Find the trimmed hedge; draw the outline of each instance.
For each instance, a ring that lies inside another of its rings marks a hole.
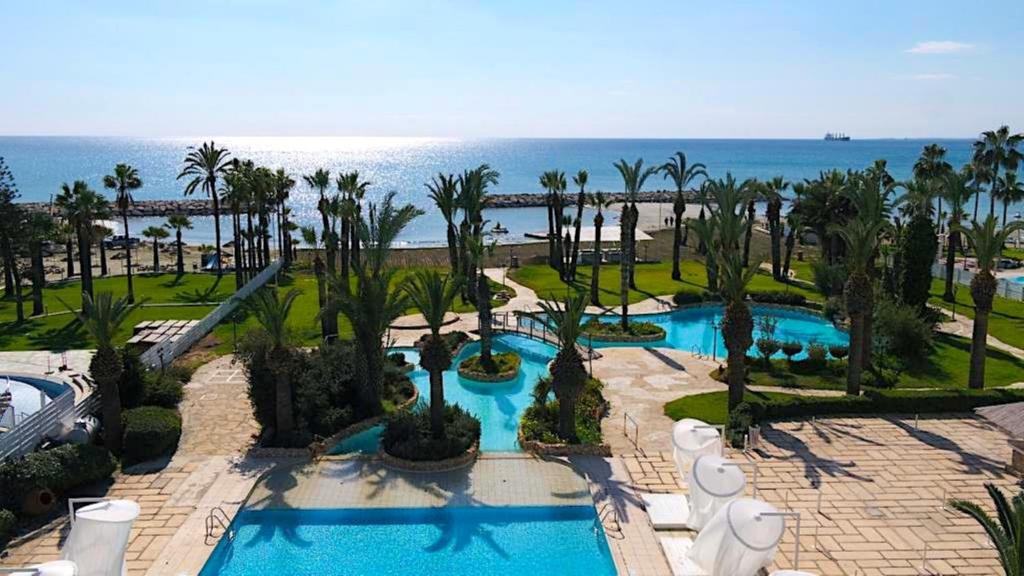
[[[602,322],[596,317],[592,317],[582,326],[584,335],[588,335],[596,340],[621,341],[643,341],[662,339],[666,336],[664,329],[652,322],[630,321],[628,330],[623,330],[620,322]]]
[[[26,495],[33,490],[44,488],[59,494],[78,486],[109,478],[117,468],[116,459],[103,447],[92,445],[77,445],[67,444],[52,449],[33,452],[22,457],[9,459],[0,464],[0,509],[6,509],[16,513],[21,511]]]
[[[157,372],[147,376],[142,404],[148,406],[157,406],[165,408],[176,408],[182,400],[184,394],[182,382],[168,372],[162,375]]]
[[[174,451],[181,434],[181,419],[176,410],[155,406],[144,406],[123,412],[122,417],[124,424],[123,451],[122,460],[127,465],[154,459]]]
[[[807,302],[806,297],[802,294],[794,292],[776,291],[753,291],[748,293],[751,300],[757,303],[792,306],[805,306]]]
[[[681,306],[693,304],[698,304],[706,302],[717,302],[721,301],[720,295],[705,291],[701,292],[683,291],[679,291],[673,297],[673,301],[676,306]]]

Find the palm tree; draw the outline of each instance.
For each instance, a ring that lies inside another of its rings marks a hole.
[[[291,380],[291,353],[287,320],[295,300],[299,295],[299,290],[293,289],[286,293],[283,299],[279,298],[277,291],[264,286],[248,297],[244,303],[245,308],[252,314],[268,337],[271,346],[268,355],[268,364],[272,367],[275,377],[275,436],[279,441],[288,439],[294,430],[294,417]]]
[[[953,170],[951,165],[945,161],[946,149],[935,143],[925,146],[920,156],[913,166],[913,174],[915,179],[923,181],[931,190],[933,197],[938,199],[937,217],[941,220],[942,208],[942,202],[941,187],[944,179]],[[940,226],[940,221],[936,221],[936,226]]]
[[[83,291],[93,295],[92,266],[91,250],[94,234],[94,221],[108,217],[109,205],[105,198],[91,189],[84,181],[75,181],[73,185],[63,184],[62,191],[55,200],[55,204],[64,217],[71,225],[75,231],[77,239]]]
[[[356,281],[355,291],[341,285],[342,281],[335,276],[331,277],[331,291],[339,310],[352,324],[356,353],[355,371],[360,405],[365,414],[378,414],[382,412],[381,395],[383,383],[384,357],[383,339],[391,323],[405,312],[408,302],[405,292],[391,289],[390,285],[394,272],[386,266],[392,243],[404,227],[423,212],[410,205],[395,207],[393,203],[395,192],[387,194],[379,205],[370,204],[368,218],[356,221],[358,237],[365,247],[366,256],[352,263]]]
[[[948,502],[950,507],[976,520],[983,528],[997,551],[1005,576],[1019,576],[1024,575],[1024,526],[1024,494],[1019,493],[1009,501],[1000,489],[991,483],[984,483],[996,513],[996,520],[976,503],[960,499],[953,499]]]
[[[1018,203],[1024,200],[1024,183],[1018,180],[1016,172],[1008,171],[999,179],[1000,198],[1003,204],[1002,222],[1005,227],[1007,220],[1007,214],[1009,205]]]
[[[846,250],[845,260],[848,271],[847,281],[843,291],[847,313],[850,319],[850,342],[847,375],[847,394],[857,396],[860,392],[861,373],[864,366],[865,348],[871,345],[865,334],[865,316],[872,314],[874,305],[872,276],[875,257],[882,237],[890,225],[887,215],[887,198],[879,193],[879,189],[866,182],[864,178],[857,178],[848,193],[857,209],[856,215],[844,224],[835,228],[831,231],[845,242]]]
[[[1000,229],[995,215],[990,213],[984,222],[972,221],[970,229],[958,224],[957,228],[964,236],[975,255],[978,269],[971,282],[970,288],[975,310],[971,349],[969,388],[980,389],[984,387],[986,357],[987,353],[987,327],[997,287],[997,280],[993,273],[1004,245],[1014,232],[1024,229],[1024,222],[1013,222]]]
[[[603,192],[599,191],[590,195],[589,202],[597,211],[594,217],[595,235],[593,250],[593,257],[590,290],[590,303],[595,306],[600,306],[599,291],[599,285],[601,261],[602,257],[601,236],[604,220],[603,209],[609,208],[612,204],[611,200],[607,199]]]
[[[452,274],[457,274],[460,269],[458,255],[458,238],[454,221],[458,207],[456,200],[458,189],[458,181],[454,175],[450,174],[439,173],[431,182],[426,184],[429,198],[435,203],[446,223],[446,229],[449,260]]]
[[[153,244],[153,268],[154,272],[160,272],[159,257],[159,242],[169,236],[169,232],[165,228],[158,226],[150,226],[143,230],[143,236],[152,240]]]
[[[444,434],[444,397],[443,372],[452,365],[452,353],[446,341],[440,334],[446,311],[450,309],[460,289],[458,278],[450,275],[442,276],[435,270],[421,270],[416,272],[411,281],[406,285],[405,290],[411,302],[424,317],[430,333],[424,342],[420,352],[420,364],[429,373],[430,389],[430,421],[432,433],[435,438],[442,438]]]
[[[749,198],[747,204],[747,214],[745,234],[743,247],[742,260],[744,267],[749,266],[750,260],[749,261],[750,248],[753,232],[753,228],[756,221],[756,203],[765,197],[763,196],[764,188],[763,183],[753,179],[749,188]]]
[[[50,215],[39,212],[28,213],[25,224],[31,268],[33,309],[32,316],[42,315],[45,311],[43,300],[43,289],[46,283],[44,262],[42,250],[43,243],[53,238],[56,224]]]
[[[579,187],[579,192],[577,196],[577,214],[575,220],[575,228],[570,259],[570,265],[568,277],[569,281],[574,281],[576,277],[576,273],[579,254],[581,229],[584,208],[586,203],[586,195],[585,188],[588,182],[589,176],[587,170],[580,170],[573,178],[574,183]]]
[[[234,273],[237,291],[245,284],[244,271],[244,261],[241,222],[241,216],[242,206],[248,193],[248,185],[246,173],[248,167],[237,159],[233,159],[230,171],[224,175],[222,191],[223,200],[227,203],[232,216],[232,220]]]
[[[950,172],[944,180],[943,195],[949,206],[948,232],[948,240],[946,258],[945,284],[943,298],[946,302],[952,302],[956,299],[953,291],[956,253],[961,247],[961,235],[957,225],[965,221],[967,205],[977,190],[972,183],[971,165],[967,164],[958,172]]]
[[[492,324],[491,300],[489,280],[484,271],[483,261],[485,254],[493,250],[493,245],[486,245],[480,235],[468,239],[468,254],[475,261],[479,263],[477,267],[479,276],[476,280],[476,306],[478,313],[478,332],[480,339],[480,363],[485,371],[495,371],[496,367],[493,362],[492,351]]]
[[[625,200],[620,221],[620,244],[621,248],[620,279],[621,324],[624,331],[629,331],[628,308],[629,289],[636,286],[632,270],[635,257],[635,234],[637,215],[636,204],[638,195],[646,180],[658,171],[656,167],[643,168],[643,160],[639,157],[631,166],[623,158],[614,164],[623,180],[624,186]]]
[[[999,170],[1016,171],[1024,156],[1017,148],[1024,142],[1024,134],[1011,135],[1008,126],[1003,125],[996,130],[983,132],[978,140],[973,144],[974,157],[977,162],[987,167],[986,176],[987,182],[991,184],[990,195],[990,213],[994,214],[996,198],[1000,196],[999,189]]]
[[[562,195],[567,186],[564,173],[557,170],[553,170],[542,173],[539,184],[547,190],[548,222],[549,265],[559,272],[560,278],[565,279],[563,264],[562,238],[561,234],[562,220]]]
[[[710,252],[711,248],[715,242],[717,231],[717,219],[713,217],[709,218],[699,219],[691,225],[700,242],[701,245],[705,247],[705,264],[706,282],[707,290],[713,293],[717,293],[719,288],[718,275],[718,265],[717,258]]]
[[[108,265],[106,251],[106,239],[113,235],[113,230],[101,224],[96,224],[93,228],[93,236],[99,249],[100,267],[100,276],[104,277],[108,275]]]
[[[182,229],[192,229],[192,222],[187,216],[179,214],[169,216],[165,227],[174,230],[176,235],[177,275],[180,276],[184,275],[184,265],[183,252]]]
[[[208,143],[203,143],[200,148],[189,147],[184,162],[183,169],[176,179],[190,178],[185,188],[184,195],[189,196],[199,189],[211,198],[214,218],[217,271],[218,277],[222,275],[223,270],[222,247],[220,224],[220,212],[218,180],[226,174],[231,166],[228,149],[224,148],[218,148],[212,140]]]
[[[687,186],[700,175],[707,179],[706,166],[700,162],[688,166],[686,155],[682,152],[677,152],[674,156],[670,157],[668,162],[658,168],[666,179],[671,178],[676,187],[676,194],[673,204],[673,212],[675,216],[674,225],[673,256],[672,280],[681,280],[680,263],[680,247],[683,242],[682,233],[682,223],[686,208],[684,192]]]
[[[334,334],[331,330],[330,314],[326,312],[328,286],[327,285],[328,281],[326,277],[323,260],[319,253],[320,240],[317,235],[316,230],[311,226],[301,226],[300,233],[304,242],[313,248],[314,252],[313,268],[317,283],[318,293],[318,316],[320,321],[321,331],[321,339],[325,340]]]
[[[334,252],[336,245],[331,229],[329,200],[326,195],[326,191],[330,186],[330,171],[318,167],[315,173],[302,176],[308,187],[318,190],[319,196],[317,208],[321,215],[322,226],[325,249],[325,257],[328,273],[333,274],[335,270],[335,261]]]
[[[730,248],[726,240],[735,234],[735,226],[730,222],[730,231],[723,230],[720,234],[715,256],[718,261],[718,269],[720,277],[720,286],[719,291],[725,304],[724,314],[721,323],[721,329],[727,352],[728,409],[730,413],[743,401],[745,390],[746,364],[745,360],[747,351],[753,343],[753,317],[745,301],[749,283],[758,270],[759,266],[744,267],[741,256],[735,248]]]
[[[459,179],[459,192],[457,198],[457,204],[462,212],[462,220],[459,227],[460,261],[463,267],[460,273],[464,282],[463,287],[469,300],[475,304],[479,290],[477,284],[477,266],[482,267],[483,263],[469,254],[470,242],[483,237],[483,211],[489,202],[487,195],[488,186],[497,183],[500,174],[485,163],[471,170],[465,170]]]
[[[782,176],[777,176],[763,183],[761,193],[766,202],[766,218],[769,229],[771,248],[772,276],[777,281],[784,281],[787,277],[782,275],[782,257],[781,250],[782,236],[781,213],[783,198],[783,192],[790,186],[790,182],[785,180]]]
[[[352,237],[351,227],[357,215],[357,200],[362,197],[371,183],[361,179],[358,170],[344,174],[339,174],[336,182],[338,190],[342,195],[338,211],[341,218],[341,272],[343,278],[348,278],[351,258],[349,250],[350,240],[354,248],[357,243]]]
[[[123,323],[139,304],[129,304],[126,298],[113,299],[112,294],[108,292],[101,292],[96,295],[95,299],[83,290],[81,311],[76,311],[62,301],[65,307],[74,314],[96,343],[96,351],[90,362],[90,376],[97,382],[100,392],[104,429],[104,444],[114,455],[120,455],[122,442],[121,405],[118,386],[123,366],[122,360],[114,346],[114,338]]]
[[[542,314],[530,315],[534,320],[540,322],[556,335],[558,342],[558,351],[551,365],[552,386],[559,404],[559,436],[566,441],[572,443],[577,441],[575,416],[576,400],[586,384],[587,375],[582,356],[577,346],[577,341],[583,331],[582,327],[587,300],[582,294],[569,293],[564,303],[541,301],[537,304],[541,308]]]
[[[76,229],[65,217],[60,220],[56,221],[55,238],[64,245],[66,265],[66,277],[71,279],[75,274],[74,246],[76,235]]]
[[[144,184],[135,168],[127,164],[120,163],[115,166],[113,174],[107,175],[103,178],[104,187],[116,191],[115,203],[124,227],[124,240],[127,283],[127,298],[129,303],[134,303],[134,296],[132,276],[131,251],[130,237],[128,221],[128,210],[134,203],[132,192],[141,188]]]

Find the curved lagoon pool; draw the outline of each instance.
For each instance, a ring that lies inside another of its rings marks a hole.
[[[479,343],[473,342],[465,345],[453,362],[451,368],[443,374],[446,401],[450,404],[458,404],[481,420],[481,450],[488,452],[511,452],[520,450],[517,439],[519,418],[532,402],[531,391],[538,378],[548,374],[547,366],[556,353],[555,347],[518,335],[502,334],[494,336],[493,347],[495,352],[515,350],[522,358],[520,374],[515,380],[502,383],[481,383],[459,377],[456,369],[459,362],[479,352]],[[330,454],[359,453],[377,453],[382,427],[375,427],[344,440],[330,450]],[[429,374],[419,366],[419,351],[413,348],[396,348],[391,351],[403,352],[407,360],[417,367],[408,375],[420,392],[420,406],[425,408],[429,397]]]
[[[46,379],[16,375],[14,376],[0,376],[0,394],[10,391],[11,403],[5,410],[0,407],[0,426],[12,427],[16,422],[39,411],[70,388],[67,385]]]

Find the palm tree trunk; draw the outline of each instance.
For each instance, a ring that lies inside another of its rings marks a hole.
[[[219,196],[216,189],[215,181],[211,187],[211,195],[214,218],[216,252],[217,262],[217,277],[222,276],[223,272],[222,243],[221,234]]]
[[[458,248],[457,243],[458,243],[456,231],[453,222],[449,219],[447,222],[447,240],[450,265],[452,274],[455,275],[458,273],[459,269]]]
[[[581,190],[577,200],[577,215],[575,224],[574,239],[572,245],[571,264],[569,276],[570,280],[575,280],[578,262],[583,211],[585,202],[585,196]]]
[[[327,273],[333,276],[335,269],[335,248],[328,210],[327,202],[322,189],[320,195],[320,200],[318,206],[321,214],[324,240],[325,246],[325,256]]]
[[[329,315],[327,309],[326,282],[324,267],[324,263],[319,254],[315,254],[313,263],[314,271],[317,280],[318,300],[320,315],[321,335],[322,341],[326,341],[331,334],[330,328]]]
[[[628,311],[629,285],[629,266],[628,262],[629,228],[630,212],[628,208],[624,208],[620,220],[621,231],[620,232],[620,294],[621,316],[621,325],[624,332],[628,331],[629,327]]]
[[[952,302],[956,299],[953,291],[954,283],[956,253],[959,247],[959,237],[960,235],[958,231],[950,231],[948,238],[948,245],[946,258],[944,290],[943,299],[947,302]]]
[[[184,274],[183,246],[182,241],[182,233],[181,228],[177,228],[176,232],[177,254],[177,276],[183,276]]]
[[[13,271],[13,266],[10,265],[9,252],[9,238],[4,234],[2,241],[4,246],[2,255],[4,266],[4,291],[5,297],[13,296],[15,292],[15,285]]]
[[[559,399],[559,436],[568,442],[573,443],[577,441],[575,426],[575,409],[576,399],[567,394],[563,394]]]
[[[114,369],[121,361],[115,350],[108,346],[99,348],[90,364],[90,372],[95,379],[100,389],[101,409],[103,418],[104,446],[115,455],[120,455],[122,444],[122,409],[118,385],[120,378],[119,370]],[[95,370],[102,366],[103,370]]]
[[[773,277],[776,281],[780,281],[784,279],[781,273],[781,225],[780,216],[781,208],[778,204],[778,200],[772,200],[769,205],[769,209],[768,222],[770,234],[772,270]]]
[[[547,234],[549,253],[549,266],[552,268],[557,270],[555,254],[555,234],[553,197],[550,193],[548,196],[547,208],[548,226],[548,236]]]
[[[160,272],[159,257],[159,240],[154,237],[153,242],[153,264],[154,272]]]
[[[430,404],[429,406],[431,431],[434,438],[443,438],[445,429],[444,424],[444,401],[443,372],[436,370],[429,371],[430,393]]]
[[[65,243],[66,258],[67,266],[67,277],[69,278],[75,275],[74,259],[73,252],[73,244],[72,239],[68,238]]]
[[[639,218],[638,209],[635,202],[630,206],[630,221],[629,244],[629,260],[628,258],[629,269],[628,276],[629,288],[634,290],[637,289],[635,278],[635,272],[637,256],[637,247],[636,234]]]
[[[972,335],[969,380],[969,389],[984,389],[985,375],[985,367],[987,352],[987,331],[990,309],[978,306],[975,310],[975,315]]]
[[[350,260],[353,265],[360,263],[360,244],[357,227],[354,222],[350,225],[351,233]]]
[[[873,324],[874,294],[869,295],[869,306],[863,316],[861,362],[861,366],[862,370],[869,370],[873,361]]]
[[[42,315],[45,311],[43,301],[43,288],[45,284],[45,274],[41,241],[34,239],[29,243],[32,277],[32,293],[33,307],[32,316]]]
[[[245,282],[243,272],[244,257],[242,253],[241,226],[240,217],[235,209],[232,216],[233,236],[234,268],[234,272],[236,284],[236,290],[241,289]]]
[[[247,238],[246,238],[249,263],[248,264],[248,270],[250,277],[255,274],[256,264],[255,236],[252,218],[252,214],[251,210],[246,210],[246,218]]]
[[[349,278],[350,256],[349,244],[350,232],[350,219],[346,217],[341,220],[341,243],[340,247],[341,257],[341,272],[342,278],[346,280]]]
[[[749,255],[755,215],[755,205],[754,201],[749,201],[747,210],[748,215],[746,232],[743,249],[742,264],[744,268],[749,267]]]
[[[127,283],[127,300],[129,304],[134,303],[133,275],[132,270],[131,249],[129,229],[127,211],[122,211],[122,220],[124,227],[125,256]]]
[[[745,351],[740,351],[728,349],[727,356],[727,360],[728,410],[730,413],[743,401],[745,392],[745,380],[746,368],[745,361],[746,355]]]
[[[91,262],[91,244],[88,239],[88,236],[84,229],[80,226],[78,231],[79,259],[83,291],[87,292],[90,296],[93,296],[92,267]]]
[[[488,279],[483,270],[483,265],[481,262],[479,278],[477,284],[477,302],[479,325],[481,365],[488,369],[493,368],[492,349],[492,317],[490,301],[490,289]]]
[[[676,211],[675,216],[673,242],[672,269],[671,278],[677,281],[681,279],[680,263],[682,238],[682,212]]]
[[[851,315],[850,320],[850,342],[847,372],[847,380],[846,391],[847,395],[856,396],[860,395],[860,387],[863,357],[862,359],[864,344],[864,321],[865,313],[859,312]]]
[[[601,235],[603,223],[603,216],[599,211],[594,220],[595,228],[595,237],[590,290],[590,294],[591,304],[595,306],[600,305],[599,294],[599,285],[601,261],[602,256],[601,243]]]
[[[795,246],[795,230],[790,227],[786,240],[786,249],[782,272],[782,277],[783,281],[789,281],[789,276],[792,253]]]
[[[98,244],[99,248],[100,260],[100,274],[102,278],[108,275],[108,269],[106,252],[105,243],[104,239],[100,238]]]

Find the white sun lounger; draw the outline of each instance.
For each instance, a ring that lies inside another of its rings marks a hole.
[[[77,568],[74,563],[66,560],[54,561],[22,568],[0,568],[0,574],[7,576],[77,576]]]
[[[693,539],[683,536],[662,536],[660,539],[661,546],[671,568],[673,576],[708,576],[706,572],[690,559],[688,554],[693,545]]]
[[[641,493],[640,497],[652,527],[656,530],[687,530],[690,511],[689,501],[686,495],[674,493],[669,494],[647,493]]]

